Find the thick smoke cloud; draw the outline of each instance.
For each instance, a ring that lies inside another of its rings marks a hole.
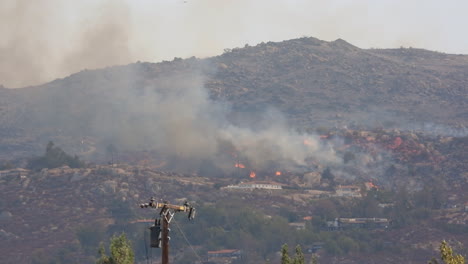
[[[108,98],[110,105],[96,115],[92,129],[97,136],[103,140],[104,144],[113,144],[122,149],[155,150],[167,157],[173,157],[192,162],[197,168],[203,160],[213,161],[220,167],[232,168],[236,159],[248,162],[250,168],[259,169],[272,169],[271,164],[285,168],[295,169],[299,166],[305,166],[307,157],[325,164],[336,164],[341,162],[341,158],[337,157],[332,147],[321,142],[318,136],[299,133],[291,127],[281,113],[272,109],[266,110],[262,113],[251,113],[255,116],[255,124],[230,121],[231,110],[228,103],[210,100],[208,91],[204,86],[204,79],[202,74],[197,73],[185,74],[159,77],[156,86],[152,85],[115,88]]]

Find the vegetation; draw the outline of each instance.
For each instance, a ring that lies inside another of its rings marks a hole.
[[[305,264],[305,259],[300,246],[301,245],[297,245],[295,249],[295,254],[294,258],[289,257],[288,248],[287,244],[284,244],[281,249],[281,264]]]
[[[43,168],[49,168],[47,169],[55,168],[66,165],[72,168],[79,168],[84,167],[85,164],[76,155],[72,156],[68,154],[59,147],[54,146],[54,144],[51,140],[47,145],[45,153],[43,156],[38,157],[30,159],[28,163],[28,168],[35,170],[39,170]]]
[[[459,254],[454,253],[452,248],[446,241],[442,241],[440,247],[439,246],[440,252],[440,257],[442,262],[440,262],[436,259],[434,258],[428,263],[431,264],[437,264],[441,263],[448,264],[465,264],[465,257]]]
[[[98,252],[100,256],[96,263],[99,264],[130,264],[134,263],[134,253],[129,241],[124,233],[118,236],[114,235],[111,239],[110,244],[110,257],[105,252],[104,246],[102,243]]]
[[[288,248],[287,244],[284,244],[281,249],[281,264],[290,264],[291,262],[291,258],[289,257]]]
[[[409,193],[404,188],[395,192],[375,189],[366,192],[364,198],[354,199],[331,198],[310,200],[309,205],[313,216],[312,220],[306,221],[305,230],[297,230],[287,225],[291,222],[302,221],[302,215],[294,208],[282,206],[265,211],[254,209],[240,197],[230,196],[219,199],[214,203],[198,205],[197,208],[200,213],[197,217],[196,221],[181,225],[191,244],[197,247],[198,255],[204,255],[208,250],[239,249],[243,252],[243,261],[254,263],[253,257],[262,261],[273,258],[283,243],[299,245],[308,250],[318,244],[327,256],[353,255],[357,253],[371,254],[383,251],[400,253],[406,250],[405,246],[395,243],[380,235],[376,236],[375,232],[384,233],[368,228],[351,228],[334,231],[328,230],[326,222],[338,217],[383,217],[391,219],[393,223],[387,228],[394,229],[424,222],[433,212],[435,197],[441,195],[436,193],[429,195],[422,195],[421,191]],[[147,226],[128,223],[139,214],[134,204],[110,198],[104,206],[116,221],[102,232],[109,234],[125,231],[135,246],[135,253],[138,259],[143,259],[145,255],[144,246],[148,244],[147,231]],[[78,229],[77,236],[85,253],[89,253],[89,248],[95,247],[106,236],[93,231],[93,227],[89,225]],[[187,243],[177,228],[171,231],[171,245],[175,248],[187,248]],[[186,221],[185,215],[175,215],[175,221]],[[179,263],[191,263],[194,257],[188,257]],[[379,203],[394,204],[386,208],[378,207]],[[290,260],[290,264],[294,264],[294,255]],[[459,232],[467,232],[462,229],[453,229]],[[301,255],[297,250],[295,255]],[[446,228],[455,228],[450,225]],[[157,249],[154,254],[159,254]]]

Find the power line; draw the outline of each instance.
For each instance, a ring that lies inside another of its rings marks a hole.
[[[146,256],[147,264],[149,264],[148,250],[147,245],[147,241],[146,236],[147,238],[147,233],[146,229],[147,229],[145,226],[144,233],[144,238],[145,252]]]
[[[175,224],[176,224],[176,226],[182,235],[185,240],[192,250],[200,262],[202,262],[202,259],[201,258],[195,250],[192,245],[189,241],[184,233],[180,227],[175,219],[173,219]]]

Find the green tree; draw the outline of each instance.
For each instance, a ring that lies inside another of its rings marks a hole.
[[[305,260],[304,255],[300,246],[301,245],[297,245],[295,249],[295,257],[293,261],[293,264],[305,264]]]
[[[442,262],[440,262],[434,258],[428,263],[431,264],[437,264],[441,263],[448,264],[465,264],[465,259],[462,255],[454,253],[452,247],[450,247],[446,241],[442,241],[440,247],[439,246],[440,252],[440,254]]]
[[[297,245],[295,249],[295,254],[294,258],[289,257],[288,249],[288,245],[286,244],[284,244],[281,249],[281,256],[282,254],[281,260],[281,264],[305,264],[305,258],[301,248],[300,245]]]
[[[318,264],[318,260],[315,254],[314,254],[311,259],[310,264]]]
[[[134,264],[134,254],[133,250],[129,241],[124,233],[119,236],[114,235],[111,239],[110,244],[110,256],[107,256],[105,252],[104,246],[105,245],[101,244],[98,252],[100,256],[96,263],[99,264]]]
[[[84,164],[76,155],[74,156],[69,155],[59,147],[54,146],[54,144],[51,140],[47,145],[45,154],[42,156],[34,158],[29,160],[28,165],[29,168],[32,169],[52,168],[56,168],[65,165],[67,165],[72,168],[79,168],[84,167]]]
[[[288,249],[288,245],[286,244],[284,244],[281,249],[281,264],[290,264],[291,262],[291,258],[289,256]]]

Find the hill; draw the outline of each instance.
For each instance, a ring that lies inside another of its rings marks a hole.
[[[86,70],[43,85],[11,90],[0,87],[1,158],[23,157],[31,152],[38,153],[47,140],[53,140],[72,152],[89,154],[89,150],[115,142],[124,143],[124,147],[165,147],[149,139],[156,136],[158,142],[172,140],[158,137],[161,131],[167,135],[179,131],[202,131],[197,135],[207,135],[199,126],[217,128],[235,124],[250,127],[265,119],[263,115],[278,116],[279,121],[303,131],[321,126],[330,127],[358,126],[365,127],[396,127],[402,129],[432,129],[439,128],[438,132],[466,134],[467,118],[468,56],[447,54],[411,48],[391,49],[360,49],[340,39],[328,42],[312,38],[302,38],[275,43],[271,42],[229,50],[219,56],[203,59],[192,58],[186,59],[174,58],[172,62],[139,63],[96,70]],[[280,111],[284,116],[276,112],[268,113],[272,108]],[[276,122],[274,117],[265,122]],[[183,120],[175,120],[181,116]]]

